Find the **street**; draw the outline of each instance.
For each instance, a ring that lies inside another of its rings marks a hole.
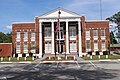
[[[120,80],[120,61],[115,60],[113,61],[93,61],[77,62],[78,61],[70,62],[62,62],[46,63],[23,63],[18,63],[6,64],[0,63],[0,80]]]

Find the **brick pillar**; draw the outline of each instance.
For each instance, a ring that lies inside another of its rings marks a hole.
[[[36,52],[38,55],[39,51],[39,17],[37,15],[35,18],[35,26],[36,38]]]
[[[85,39],[85,27],[86,29],[85,17],[83,15],[81,18],[81,31],[82,35],[81,33],[82,37],[81,35],[82,40],[81,38],[82,42],[82,52],[86,52],[86,46],[85,42],[86,44]]]

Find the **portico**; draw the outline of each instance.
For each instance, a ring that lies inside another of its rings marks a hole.
[[[39,17],[39,54],[41,57],[43,53],[46,54],[56,54],[54,53],[59,54],[78,54],[80,56],[82,55],[82,51],[81,46],[82,46],[81,39],[81,29],[80,18],[81,16],[77,14],[61,8],[57,8],[59,9],[56,9],[40,16]],[[58,19],[58,14],[59,10],[61,12],[60,17],[60,27],[59,31],[56,32],[56,27]]]

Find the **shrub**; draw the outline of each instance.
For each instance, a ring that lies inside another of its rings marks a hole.
[[[107,51],[103,51],[103,55],[108,55],[109,52]]]
[[[22,57],[26,57],[26,53],[25,55],[23,52]]]
[[[33,57],[33,53],[29,53],[29,56],[32,57]]]
[[[97,54],[95,55],[100,55],[99,52],[99,51],[94,52]]]
[[[90,52],[88,52],[89,55],[93,55],[92,54],[91,50]]]
[[[18,54],[15,54],[15,57],[18,57]]]

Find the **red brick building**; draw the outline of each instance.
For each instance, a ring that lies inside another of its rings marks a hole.
[[[12,56],[12,43],[0,43],[0,57],[5,57]]]
[[[12,36],[15,53],[20,55],[21,57],[24,52],[28,57],[29,53],[33,53],[40,57],[45,54],[49,54],[53,55],[61,53],[62,54],[67,54],[67,55],[71,54],[75,54],[80,56],[85,55],[89,52],[91,51],[94,55],[96,51],[99,51],[101,55],[103,53],[101,52],[108,50],[110,40],[109,33],[109,21],[105,20],[99,20],[93,21],[95,20],[89,21],[85,20],[85,17],[70,11],[61,8],[57,8],[57,9],[51,11],[40,16],[35,17],[35,21],[33,22],[14,22],[12,25],[12,32],[13,36]],[[57,32],[56,33],[56,28],[58,20],[58,14],[59,10],[61,12],[59,22],[60,20],[59,24],[60,26]]]

